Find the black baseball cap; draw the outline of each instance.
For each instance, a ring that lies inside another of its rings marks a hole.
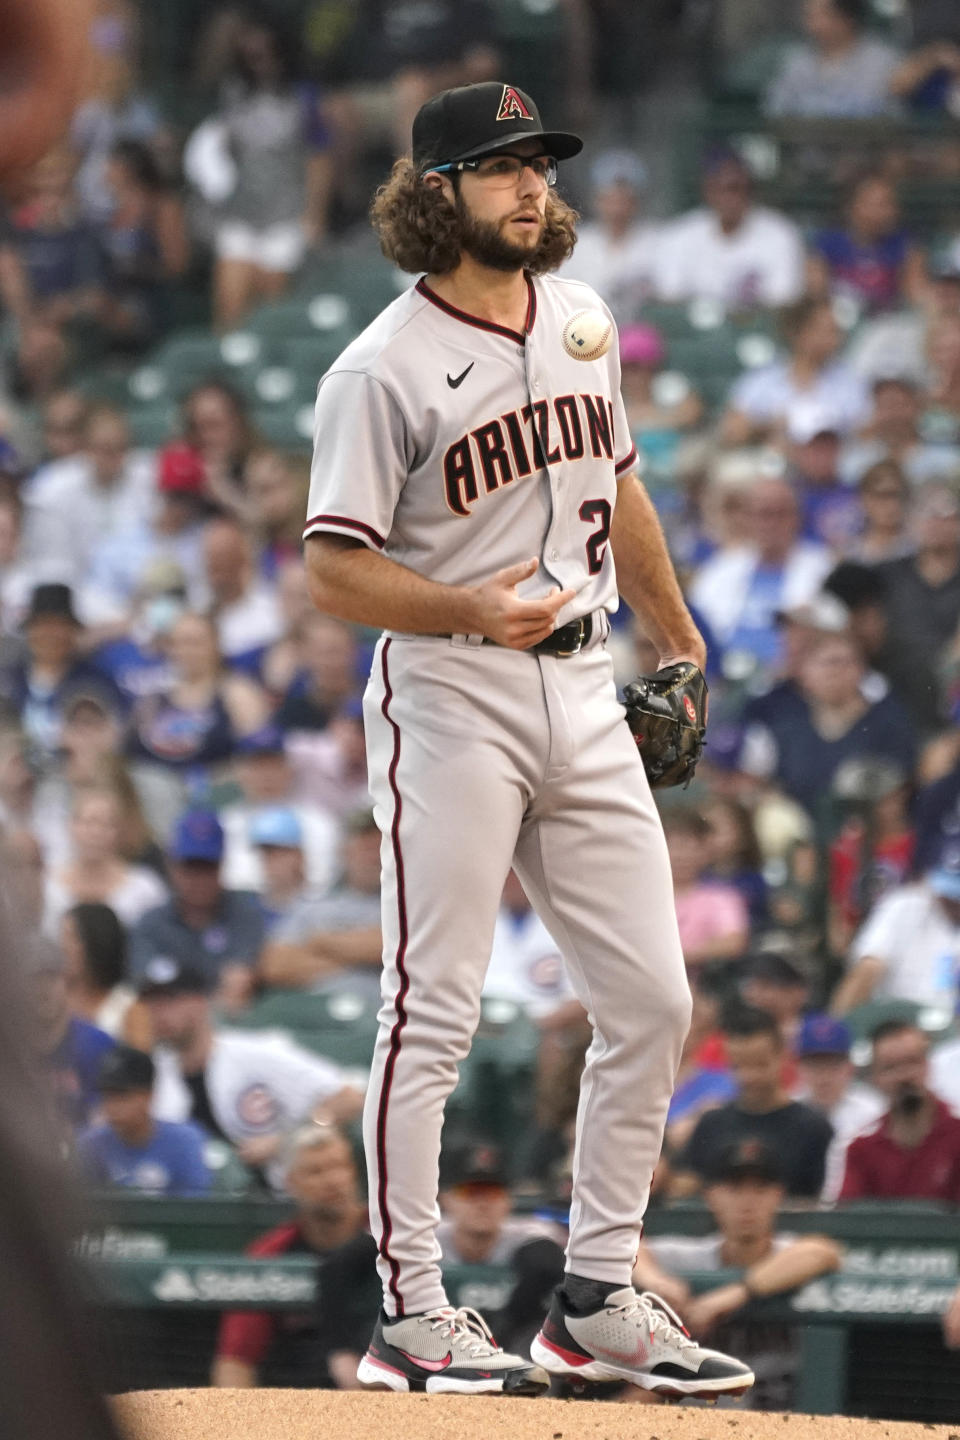
[[[751,1179],[770,1184],[783,1184],[782,1166],[775,1152],[760,1139],[746,1138],[727,1145],[711,1158],[705,1169],[705,1180],[707,1184],[723,1184],[745,1179]]]
[[[96,1088],[101,1093],[126,1093],[142,1090],[152,1090],[155,1076],[155,1067],[150,1055],[126,1045],[119,1045],[104,1054],[98,1067]]]
[[[495,1145],[478,1144],[456,1149],[444,1155],[441,1168],[445,1189],[469,1185],[484,1185],[508,1189],[509,1181],[501,1152]]]
[[[200,969],[177,958],[158,955],[148,961],[139,978],[138,992],[142,999],[157,995],[196,994],[207,994],[211,988],[207,979]]]
[[[583,149],[583,141],[573,133],[544,131],[534,100],[519,88],[500,82],[490,81],[446,90],[432,97],[418,110],[413,123],[412,160],[421,174],[439,165],[476,158],[531,138],[541,140],[544,153],[560,160],[571,158]]]

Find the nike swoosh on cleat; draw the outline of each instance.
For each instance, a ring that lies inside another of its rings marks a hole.
[[[398,1353],[402,1355],[411,1363],[421,1369],[432,1372],[442,1371],[449,1367],[452,1362],[452,1354],[448,1352],[447,1356],[440,1360],[427,1360],[412,1355],[398,1348]]]
[[[452,389],[456,389],[460,386],[474,366],[475,362],[471,362],[461,374],[454,378],[448,372],[447,377],[448,386]]]

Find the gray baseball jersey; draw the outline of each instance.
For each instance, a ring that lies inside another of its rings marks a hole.
[[[617,594],[612,557],[607,542],[618,475],[635,465],[636,457],[619,392],[619,362],[615,344],[601,361],[584,362],[567,355],[560,340],[564,323],[578,308],[606,308],[588,285],[552,277],[530,281],[525,335],[467,316],[436,296],[422,280],[393,303],[341,356],[320,383],[316,415],[316,445],[305,534],[325,530],[350,535],[435,582],[474,585],[507,566],[539,553],[542,567],[518,593],[539,595],[555,584],[577,590],[577,597],[559,614],[557,624],[601,609],[616,610]]]
[[[447,305],[421,282],[391,305],[323,377],[318,393],[315,454],[307,531],[348,535],[434,581],[470,586],[536,553],[541,565],[522,593],[540,594],[555,584],[577,591],[557,622],[592,615],[591,637],[580,653],[562,656],[480,643],[482,636],[384,635],[377,647],[363,703],[370,787],[381,832],[383,959],[381,1019],[363,1117],[373,1226],[388,1315],[411,1315],[445,1305],[436,1235],[438,1164],[444,1109],[475,1030],[503,884],[512,863],[558,949],[595,1029],[581,1084],[567,1266],[577,1274],[628,1285],[690,1008],[662,830],[637,751],[624,720],[604,642],[618,595],[608,537],[618,478],[636,462],[620,398],[617,348],[596,362],[577,361],[561,348],[562,325],[576,309],[602,304],[582,283],[551,278],[531,281],[525,334],[482,322]]]

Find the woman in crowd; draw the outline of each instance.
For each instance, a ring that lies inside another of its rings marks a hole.
[[[214,312],[216,323],[225,330],[236,325],[254,304],[281,296],[310,246],[324,239],[332,175],[330,140],[315,87],[294,82],[294,59],[279,30],[252,18],[239,25],[235,42],[233,71],[224,87],[223,100],[217,116],[233,171],[233,187],[221,206],[215,235]]]
[[[224,380],[206,380],[194,387],[187,395],[183,407],[183,439],[202,464],[204,472],[203,499],[245,523],[251,519],[251,508],[244,489],[244,472],[247,462],[257,445],[257,437],[248,415],[246,404],[241,394]]]
[[[169,634],[168,653],[174,674],[172,682],[161,694],[147,697],[134,708],[128,750],[133,757],[182,771],[204,770],[230,760],[238,737],[257,731],[267,720],[270,706],[264,691],[250,677],[226,671],[222,661],[215,622],[208,616],[187,612],[178,619]]]
[[[913,545],[908,530],[910,485],[900,465],[893,460],[881,460],[869,468],[862,476],[857,487],[863,520],[862,529],[850,553],[849,559],[872,565],[901,557],[911,552]]]
[[[126,862],[121,850],[121,807],[116,793],[105,785],[78,787],[73,797],[69,831],[70,849],[65,863],[49,873],[46,883],[45,904],[45,929],[52,933],[66,909],[83,902],[98,902],[110,905],[124,924],[131,926],[147,911],[161,904],[167,897],[167,888],[153,870]]]
[[[128,981],[127,944],[124,927],[111,907],[98,901],[76,904],[62,916],[58,936],[66,959],[66,978],[71,1007],[76,1015],[94,1024],[113,1038],[141,1049],[150,1050],[151,1032],[147,1010]]]
[[[752,927],[763,923],[767,917],[767,887],[762,871],[763,861],[752,817],[745,804],[729,796],[714,795],[703,805],[703,815],[708,827],[708,842],[710,858],[708,876],[732,887],[739,892],[748,908]]]

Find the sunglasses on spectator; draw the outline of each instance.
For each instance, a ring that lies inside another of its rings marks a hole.
[[[507,152],[503,152],[493,155],[433,166],[431,170],[436,173],[472,171],[490,189],[507,188],[519,181],[524,169],[528,168],[550,188],[556,185],[558,170],[558,163],[555,158],[546,155],[524,156]]]

